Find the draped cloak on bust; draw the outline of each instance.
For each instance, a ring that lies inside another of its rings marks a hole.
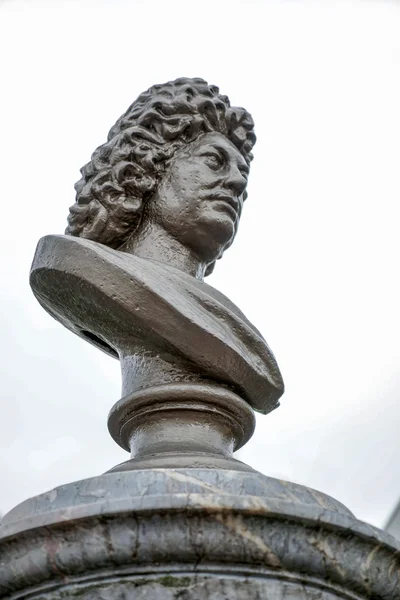
[[[123,372],[123,393],[127,394],[147,386],[179,381],[214,381],[232,389],[258,411],[266,413],[277,407],[284,389],[281,375],[274,356],[260,333],[231,301],[211,286],[169,265],[111,249],[101,244],[86,239],[62,235],[51,235],[40,239],[31,270],[31,284],[36,297],[45,309],[65,326],[111,355],[120,358]]]

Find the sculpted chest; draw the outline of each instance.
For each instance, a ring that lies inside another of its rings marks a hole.
[[[143,441],[138,442],[138,423],[152,406],[153,420],[157,421],[157,437],[163,422],[164,434],[162,444],[153,444],[146,449],[147,454],[154,454],[156,446],[169,453],[184,445],[186,453],[198,452],[211,454],[222,453],[228,467],[228,455],[247,441],[255,428],[251,407],[266,413],[276,407],[283,385],[275,359],[261,335],[229,300],[209,286],[178,270],[159,263],[112,250],[95,242],[64,236],[46,236],[39,244],[32,268],[31,285],[38,300],[49,313],[75,333],[121,361],[123,385],[123,398],[111,412],[109,424],[111,432],[116,441],[135,456],[144,452]],[[182,415],[190,413],[197,421],[197,434],[191,444],[184,431],[185,419],[178,425],[179,401]],[[166,414],[173,420],[172,430],[167,433]],[[226,419],[233,428],[233,433],[226,434]],[[207,445],[207,434],[212,430],[213,440]],[[205,427],[200,426],[201,420],[206,422]]]

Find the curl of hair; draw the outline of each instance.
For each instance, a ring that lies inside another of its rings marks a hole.
[[[153,86],[137,98],[111,129],[106,143],[97,148],[92,155],[91,161],[81,169],[81,179],[75,184],[76,202],[70,209],[66,234],[87,238],[117,249],[121,247],[139,226],[144,207],[155,191],[175,152],[184,145],[197,139],[202,133],[221,132],[240,150],[248,165],[252,159],[251,151],[256,139],[254,132],[254,124],[250,114],[242,108],[231,107],[228,97],[219,94],[219,89],[201,79],[180,78],[172,82]]]

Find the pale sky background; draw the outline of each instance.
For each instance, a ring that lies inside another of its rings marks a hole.
[[[29,290],[28,274],[37,241],[43,234],[63,232],[79,170],[119,116],[143,89],[180,76],[200,76],[219,86],[235,105],[244,105],[254,116],[258,138],[245,208],[237,240],[207,281],[230,297],[261,331],[276,355],[287,386],[279,410],[259,419],[256,433],[240,457],[263,473],[317,488],[345,503],[359,518],[381,527],[400,497],[400,347],[399,229],[400,173],[400,2],[381,0],[207,1],[38,1],[0,0],[1,268],[0,330],[1,334],[0,510],[3,514],[24,499],[64,483],[100,474],[129,456],[110,439],[106,427],[107,412],[120,396],[119,364],[63,328],[43,311]]]

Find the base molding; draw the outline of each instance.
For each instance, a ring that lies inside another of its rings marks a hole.
[[[400,600],[400,545],[390,536],[356,519],[348,509],[330,497],[305,487],[267,477],[255,472],[193,469],[152,469],[109,473],[102,476],[63,486],[23,503],[4,517],[0,530],[0,597],[14,599],[59,600],[67,598],[117,600],[128,598],[149,600],[218,599],[323,600],[348,599]]]

